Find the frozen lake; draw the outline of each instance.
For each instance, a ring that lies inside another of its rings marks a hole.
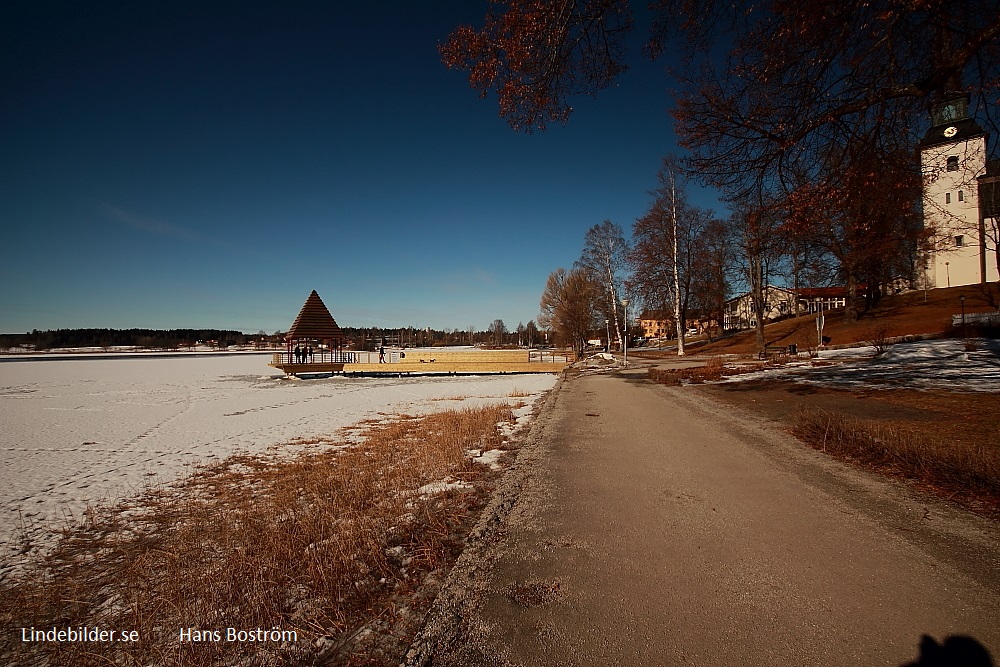
[[[168,482],[184,474],[191,464],[221,459],[237,451],[262,452],[297,439],[336,436],[338,429],[365,420],[405,413],[414,415],[501,400],[530,402],[557,382],[552,374],[449,377],[287,379],[267,365],[271,355],[241,354],[231,356],[151,358],[147,357],[0,362],[0,412],[3,416],[0,445],[4,453],[0,481],[0,575],[9,568],[16,529],[25,524],[32,542],[44,539],[44,525],[64,515],[79,516],[89,501],[122,499],[151,482]],[[507,397],[514,391],[533,395],[516,399]]]

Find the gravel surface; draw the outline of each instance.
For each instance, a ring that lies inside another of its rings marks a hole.
[[[764,420],[696,393],[646,382],[644,368],[631,371],[585,374],[563,380],[550,394],[516,462],[477,527],[406,661],[410,665],[597,665],[620,664],[733,665],[797,664],[846,666],[928,664],[932,654],[944,654],[947,664],[990,664],[958,661],[957,656],[1000,652],[1000,529],[997,524],[936,500],[916,495],[903,485],[846,466],[802,446]]]

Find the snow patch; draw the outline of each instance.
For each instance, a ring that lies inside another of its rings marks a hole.
[[[721,381],[730,383],[755,380],[780,379],[820,386],[873,389],[900,388],[970,392],[1000,392],[1000,355],[989,340],[976,343],[982,349],[966,351],[964,341],[945,339],[896,344],[880,356],[873,358],[875,348],[852,348],[848,350],[822,351],[819,358],[826,360],[843,360],[832,365],[814,366],[810,360],[796,360],[785,365],[745,374],[728,377]],[[867,352],[869,358],[856,360]]]

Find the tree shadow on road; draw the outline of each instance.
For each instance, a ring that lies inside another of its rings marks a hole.
[[[920,654],[917,661],[904,664],[900,667],[993,667],[994,663],[988,650],[980,643],[971,637],[958,635],[949,636],[940,644],[933,638],[924,634],[919,645]]]

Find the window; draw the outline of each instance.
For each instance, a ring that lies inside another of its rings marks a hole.
[[[947,171],[958,171],[958,156],[949,156],[947,159]]]
[[[958,191],[958,201],[960,202],[964,201],[964,191]]]
[[[951,202],[951,193],[949,192],[950,193],[946,193],[946,198],[945,196],[946,202],[946,204],[950,204]]]
[[[965,246],[964,237],[963,235],[958,235],[954,237],[954,242],[956,247],[961,247]]]

